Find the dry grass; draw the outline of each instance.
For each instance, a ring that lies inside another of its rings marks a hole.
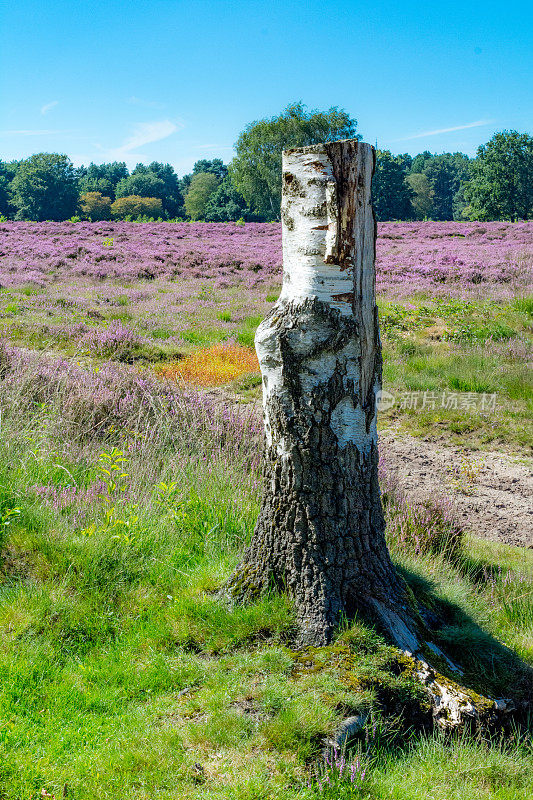
[[[247,374],[259,372],[259,365],[255,351],[235,344],[217,344],[207,348],[199,349],[179,362],[161,369],[160,373],[170,378],[180,380],[196,386],[220,386],[228,383]]]

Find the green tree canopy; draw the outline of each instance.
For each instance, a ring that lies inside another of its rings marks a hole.
[[[429,217],[436,220],[442,220],[463,219],[462,213],[465,203],[462,191],[464,185],[470,176],[471,159],[462,152],[435,154],[425,151],[414,158],[411,165],[409,183],[416,196],[413,201],[418,218]],[[418,176],[424,176],[425,180]]]
[[[225,178],[228,173],[228,168],[221,159],[216,158],[211,160],[203,159],[196,161],[193,167],[193,174],[204,172],[212,173],[221,181]]]
[[[218,222],[235,221],[241,218],[249,218],[249,211],[243,197],[236,190],[228,176],[226,176],[215,191],[211,194],[206,204],[204,217],[206,221]]]
[[[413,161],[413,157],[409,154],[405,153],[401,154],[395,156],[397,161],[403,168],[406,173],[409,173],[411,170]]]
[[[426,164],[424,173],[430,181],[433,197],[433,207],[431,215],[434,220],[454,220],[454,199],[461,186],[470,177],[470,159],[464,153],[445,153],[434,156]]]
[[[83,215],[91,221],[107,220],[111,218],[111,209],[112,201],[110,197],[103,196],[100,192],[88,192],[80,195],[80,206]]]
[[[425,173],[425,169],[428,164],[435,156],[431,152],[426,150],[421,153],[417,154],[412,160],[410,170],[413,173]]]
[[[135,172],[126,178],[122,179],[117,185],[116,190],[116,198],[134,196],[145,197],[155,197],[162,199],[165,193],[165,185],[163,180],[150,171],[145,172]]]
[[[401,158],[394,157],[390,151],[376,150],[376,167],[372,183],[372,198],[376,217],[379,221],[412,219],[413,214],[411,199],[413,193],[406,179],[406,173]]]
[[[99,165],[92,163],[87,168],[83,167],[78,169],[79,189],[82,194],[90,192],[99,192],[109,197],[114,201],[116,187],[119,181],[128,177],[128,170],[124,162],[113,162]]]
[[[433,209],[433,192],[430,182],[426,174],[420,173],[412,173],[407,176],[407,181],[413,193],[411,201],[415,214],[416,218],[422,220],[430,217]]]
[[[195,162],[191,173],[183,175],[179,180],[179,188],[183,196],[187,195],[193,176],[199,173],[211,173],[215,175],[220,183],[228,175],[228,168],[221,159],[216,158],[211,160],[205,159],[200,159]]]
[[[291,104],[278,116],[249,123],[241,133],[235,145],[236,155],[229,167],[232,182],[253,211],[267,219],[279,219],[281,198],[281,154],[284,149],[349,138],[361,138],[356,135],[357,122],[343,110],[333,106],[328,112],[308,111],[302,103]]]
[[[468,215],[474,219],[486,220],[497,219],[529,219],[533,217],[533,138],[529,134],[505,130],[494,135],[488,143],[479,147],[476,160],[472,163],[472,180],[465,186],[464,195],[469,204]]]
[[[218,188],[219,182],[216,176],[212,173],[205,172],[201,172],[193,175],[189,189],[185,198],[185,208],[188,215],[193,220],[201,220],[205,219],[206,208],[209,200]]]
[[[134,219],[141,217],[147,217],[154,219],[161,217],[163,212],[161,199],[153,197],[144,197],[132,195],[118,198],[111,206],[111,210],[112,214],[115,219],[124,219],[127,217]]]
[[[78,183],[76,173],[72,163],[66,155],[38,153],[21,162],[11,183],[12,202],[16,209],[16,219],[41,221],[46,220],[66,220],[76,213],[78,205]]]
[[[148,166],[138,163],[134,169],[131,176],[132,179],[138,176],[149,176],[153,190],[151,194],[145,195],[144,192],[148,188],[146,184],[144,191],[137,191],[134,193],[144,196],[160,197],[162,201],[163,209],[167,217],[175,217],[184,214],[183,196],[180,187],[180,182],[172,165],[153,161]],[[152,178],[162,181],[163,186],[154,182]],[[135,187],[136,183],[133,180],[129,186]],[[139,188],[143,187],[142,183],[138,183]]]
[[[8,218],[12,218],[16,212],[11,201],[11,184],[20,163],[16,161],[6,162],[0,161],[0,214]]]

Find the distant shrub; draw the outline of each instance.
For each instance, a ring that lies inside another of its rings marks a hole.
[[[69,218],[71,219],[67,220],[72,223],[77,223],[82,222],[82,218],[80,216],[76,215],[73,216]]]
[[[124,219],[128,218],[137,220],[141,217],[145,216],[148,222],[158,218],[162,218],[163,212],[161,198],[130,196],[118,198],[111,206],[111,213],[115,219]]]
[[[111,209],[112,201],[110,197],[104,196],[101,192],[95,191],[83,193],[80,197],[80,203],[82,214],[91,221],[96,221],[109,220],[111,217]]]

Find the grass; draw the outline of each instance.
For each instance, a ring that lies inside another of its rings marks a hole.
[[[522,454],[529,452],[533,431],[533,391],[530,366],[532,347],[531,297],[521,295],[507,300],[441,298],[419,293],[399,302],[383,296],[378,300],[384,352],[384,388],[395,396],[395,405],[382,415],[382,423],[424,438],[435,438],[473,448],[503,449]],[[253,350],[255,329],[277,298],[278,290],[275,286],[247,290],[238,286],[214,288],[202,279],[173,281],[161,278],[133,283],[107,278],[104,291],[100,282],[80,277],[74,286],[63,283],[42,288],[0,289],[0,327],[4,335],[16,345],[60,353],[73,358],[111,359],[174,368],[177,359],[203,349],[208,352],[194,357],[209,360],[212,347],[223,344]],[[229,385],[247,400],[257,400],[261,391],[255,362],[249,369],[241,390],[234,374],[219,369],[211,384]],[[108,348],[104,355],[87,345],[87,339],[97,339],[118,323],[132,333],[127,347]],[[496,396],[495,407],[479,408],[484,394]],[[422,406],[424,394],[435,393],[434,407]],[[413,392],[419,393],[416,407],[410,407],[406,397]],[[457,395],[457,409],[449,399],[449,394]],[[476,402],[467,402],[470,395],[477,395]]]
[[[524,800],[533,794],[533,760],[530,743],[518,729],[502,739],[469,735],[449,740],[411,723],[417,690],[409,676],[394,668],[399,654],[358,619],[341,631],[332,647],[303,653],[293,650],[294,617],[287,599],[274,594],[242,607],[227,607],[215,593],[232,571],[252,533],[259,503],[258,428],[244,407],[230,413],[193,394],[173,393],[146,375],[142,385],[128,368],[52,367],[28,356],[4,353],[0,359],[2,430],[0,445],[1,574],[0,587],[0,796],[6,800],[35,800],[47,793],[72,798],[217,798],[225,800],[300,800],[320,797],[467,800],[486,798]],[[416,510],[385,481],[389,542],[394,559],[421,603],[446,615],[440,643],[463,653],[468,684],[484,691],[528,693],[524,664],[533,664],[532,553],[468,538],[454,526],[445,508]],[[344,717],[368,712],[368,724],[351,757],[360,759],[354,783],[335,767],[318,766],[322,741]]]
[[[384,367],[384,386],[395,398],[394,406],[382,414],[382,425],[393,423],[404,431],[428,438],[441,439],[475,449],[503,447],[516,452],[528,452],[533,432],[533,387],[529,362],[532,350],[531,325],[526,297],[508,302],[444,300],[423,301],[414,299],[412,303],[380,302],[380,316],[383,333]]]

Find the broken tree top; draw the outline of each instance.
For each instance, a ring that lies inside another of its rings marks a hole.
[[[354,304],[362,304],[366,312],[373,315],[374,297],[375,222],[371,204],[371,185],[375,162],[375,151],[371,145],[354,140],[344,140],[283,151],[282,225],[283,231],[283,287],[280,299],[289,301],[315,297],[337,309],[345,316],[354,313]]]

